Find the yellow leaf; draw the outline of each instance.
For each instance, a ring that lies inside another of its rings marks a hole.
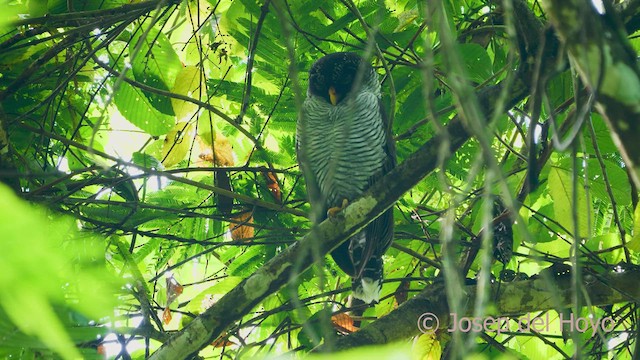
[[[201,90],[204,94],[204,89],[201,82],[205,79],[201,75],[200,69],[194,66],[186,66],[177,74],[176,81],[171,91],[173,93],[197,99],[199,99]],[[198,105],[179,99],[171,98],[171,102],[178,121],[182,121],[189,120],[195,113],[198,109]]]
[[[442,352],[440,343],[437,339],[435,333],[428,333],[421,335],[414,341],[412,349],[412,359],[417,360],[436,360],[441,358]]]
[[[207,146],[205,141],[200,136],[202,149],[199,155],[200,159],[218,166],[225,167],[234,166],[235,162],[233,149],[228,139],[223,134],[216,134],[213,146],[209,145]]]
[[[251,212],[246,212],[234,217],[232,222],[230,222],[229,227],[231,234],[232,239],[236,241],[245,239],[249,240],[253,239],[254,235],[253,218]]]
[[[165,167],[170,167],[176,164],[185,158],[192,144],[195,135],[191,129],[191,125],[187,122],[179,122],[172,130],[168,132],[164,140],[162,151],[162,162]]]

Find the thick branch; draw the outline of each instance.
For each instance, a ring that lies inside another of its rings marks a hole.
[[[424,324],[419,323],[426,319],[423,314],[430,313],[436,316],[439,321],[439,329],[453,329],[451,322],[452,316],[449,311],[441,286],[432,286],[424,290],[418,295],[404,303],[397,309],[357,332],[339,339],[333,345],[332,350],[341,350],[361,346],[387,343],[411,337],[419,334]],[[495,296],[497,313],[501,317],[512,317],[532,312],[553,310],[570,307],[573,300],[571,276],[563,276],[550,283],[543,278],[500,284],[499,289],[501,293]],[[585,293],[589,294],[589,301],[592,306],[610,305],[622,302],[636,302],[640,300],[640,288],[636,285],[640,270],[618,273],[611,273],[599,279],[589,275],[585,276]],[[474,295],[480,292],[475,285],[465,287],[465,293],[469,296],[464,303],[475,304]],[[465,314],[456,314],[457,318],[473,316],[473,307],[467,306]],[[495,294],[498,289],[498,285],[493,283],[491,293]],[[318,351],[329,350],[321,346]]]

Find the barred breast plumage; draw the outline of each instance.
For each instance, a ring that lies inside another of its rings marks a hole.
[[[344,197],[350,201],[356,198],[369,186],[371,177],[381,173],[387,156],[384,149],[385,131],[381,122],[375,116],[380,114],[379,101],[374,94],[364,93],[353,99],[349,99],[335,106],[324,103],[316,98],[310,98],[305,103],[305,107],[309,109],[307,115],[308,137],[307,156],[321,192],[327,196],[326,202],[329,207],[340,206]]]

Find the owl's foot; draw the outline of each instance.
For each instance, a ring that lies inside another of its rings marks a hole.
[[[342,204],[340,207],[333,207],[328,209],[327,212],[327,216],[331,218],[335,217],[338,213],[348,206],[349,202],[347,198],[343,199]]]

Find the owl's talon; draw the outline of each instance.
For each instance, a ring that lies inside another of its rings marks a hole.
[[[327,216],[330,218],[332,218],[336,216],[342,209],[339,207],[332,207],[327,210]]]
[[[349,202],[346,198],[342,200],[342,205],[338,207],[333,207],[328,209],[327,212],[327,216],[331,218],[335,217],[338,213],[348,206]]]

